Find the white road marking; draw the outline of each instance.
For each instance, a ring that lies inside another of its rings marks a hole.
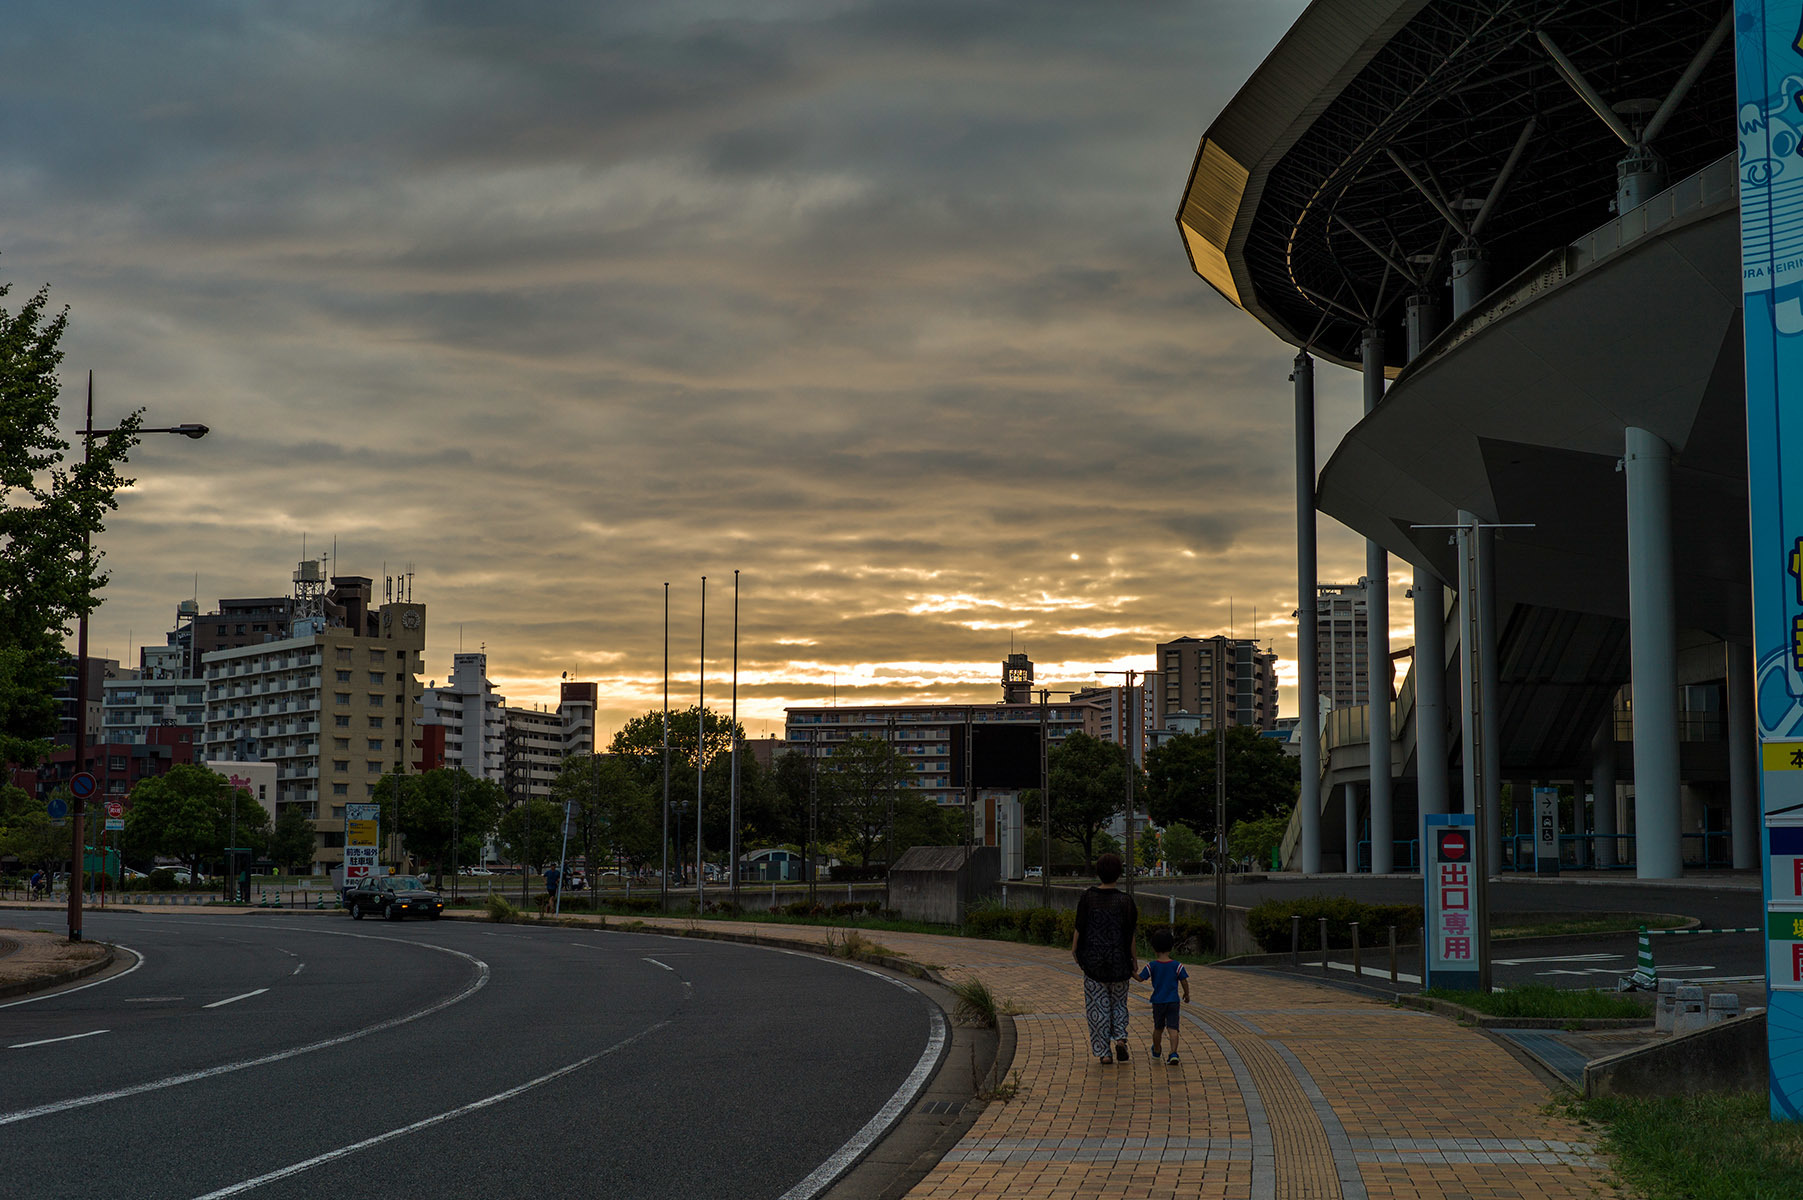
[[[299,962],[291,973],[291,976],[300,974],[304,968],[305,964],[304,962]]]
[[[665,1019],[595,1054],[564,1066],[515,1087],[404,1126],[202,1195],[195,1200],[221,1200],[294,1175],[363,1150],[513,1098],[541,1085],[576,1071],[646,1037],[671,1023]]]
[[[186,997],[176,996],[155,996],[151,997],[141,997],[125,998],[122,1003],[161,1003],[181,1001]]]
[[[46,993],[0,1004],[0,1009],[52,999],[123,978],[136,970],[144,964],[145,956],[140,952],[117,943],[112,943],[116,948],[126,950],[138,959],[131,967],[116,975],[59,991]]]
[[[646,957],[641,960],[650,963],[667,971],[674,971],[674,969],[667,964],[653,958]]]
[[[1626,960],[1627,955],[1600,952],[1574,955],[1496,959],[1492,961],[1498,965],[1524,965],[1540,963],[1582,962],[1598,962]]]
[[[478,972],[476,980],[458,993],[412,1013],[360,1028],[345,1034],[285,1050],[200,1070],[166,1077],[144,1083],[0,1114],[0,1126],[7,1125],[177,1086],[280,1061],[343,1044],[432,1015],[462,1001],[486,986],[491,973],[487,963],[463,952],[430,943],[329,930],[309,930],[318,934],[395,942],[437,950],[474,964]]]
[[[216,1008],[231,1004],[241,1000],[253,997],[267,992],[269,988],[261,988],[253,991],[241,994],[201,1006],[206,1009]]]
[[[10,1045],[7,1049],[20,1049],[79,1039],[106,1033],[111,1031],[106,1029],[101,1029],[83,1033]]]

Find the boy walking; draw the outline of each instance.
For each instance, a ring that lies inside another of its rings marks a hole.
[[[1155,1061],[1162,1055],[1161,1035],[1168,1029],[1171,1048],[1166,1063],[1172,1065],[1180,1063],[1178,1050],[1181,1003],[1187,1003],[1190,999],[1187,968],[1170,958],[1175,939],[1169,929],[1161,928],[1151,932],[1149,941],[1157,957],[1146,964],[1136,977],[1142,981],[1150,981],[1153,987],[1151,1002],[1154,1025],[1152,1055]]]

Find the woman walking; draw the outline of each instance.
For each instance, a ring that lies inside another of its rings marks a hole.
[[[1072,953],[1084,976],[1084,999],[1092,1053],[1103,1065],[1128,1061],[1128,982],[1138,969],[1134,953],[1138,911],[1133,900],[1116,887],[1122,873],[1122,861],[1115,853],[1101,855],[1095,866],[1099,883],[1085,891],[1077,906]]]

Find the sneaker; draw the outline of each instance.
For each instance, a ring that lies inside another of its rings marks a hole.
[[[1129,1060],[1129,1055],[1127,1047],[1125,1043],[1117,1043],[1114,1049],[1114,1054],[1116,1061],[1124,1063]]]
[[[1165,1060],[1168,1065],[1175,1065],[1179,1064],[1180,1060],[1178,1053],[1173,1050]]]

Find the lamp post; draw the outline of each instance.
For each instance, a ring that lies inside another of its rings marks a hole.
[[[74,795],[71,810],[71,869],[67,913],[68,941],[77,942],[83,939],[82,887],[85,870],[85,797]],[[76,725],[73,763],[76,774],[84,770],[87,746],[86,711],[88,700],[88,613],[85,606],[78,619]],[[83,482],[87,484],[93,437],[113,435],[118,429],[94,429],[93,424],[93,378],[91,370],[88,374],[84,428],[79,432],[83,439]],[[197,440],[209,433],[208,427],[201,424],[185,424],[176,426],[138,429],[137,434],[164,433],[175,434]],[[84,524],[82,552],[83,576],[85,580],[91,554],[91,537]]]
[[[1126,676],[1125,701],[1130,707],[1125,731],[1127,735],[1126,807],[1125,824],[1126,890],[1129,897],[1133,897],[1135,868],[1134,855],[1134,779],[1136,767],[1135,743],[1139,702],[1134,699],[1135,682],[1140,673],[1135,669],[1098,671],[1097,675],[1122,675]]]
[[[1075,690],[1040,689],[1040,695],[1041,839],[1042,907],[1051,907],[1050,843],[1051,839],[1050,822],[1049,739],[1049,694],[1075,695]]]

